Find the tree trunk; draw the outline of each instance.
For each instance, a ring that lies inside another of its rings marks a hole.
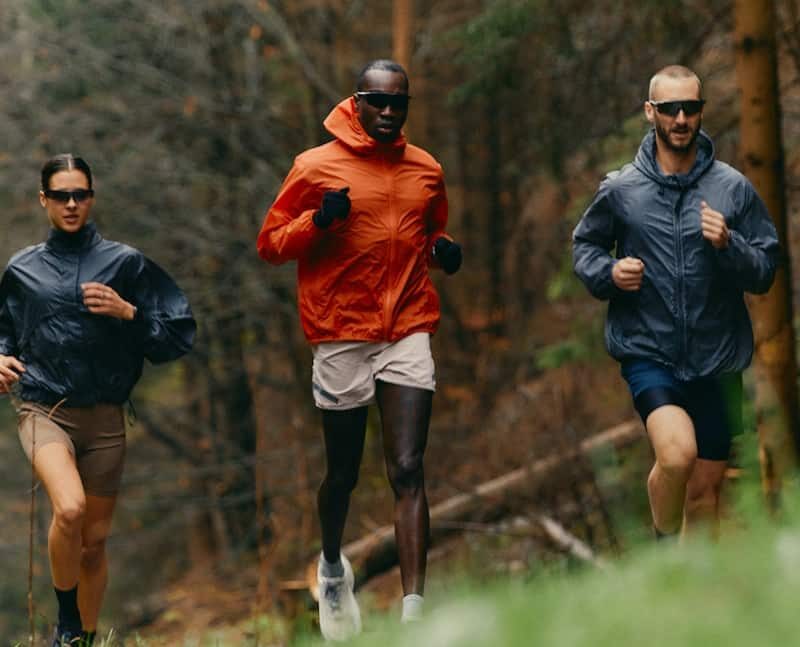
[[[412,73],[412,59],[414,51],[414,33],[416,18],[415,4],[414,0],[393,0],[392,7],[392,56],[394,60],[404,67],[409,76],[410,84],[410,92],[414,98],[405,129],[405,133],[410,141],[417,144],[424,143],[427,120],[425,89],[425,75],[418,70]]]
[[[393,56],[394,60],[404,67],[410,75],[411,51],[411,47],[413,30],[413,0],[394,0],[393,5],[392,25],[393,27]]]
[[[734,4],[736,51],[736,73],[741,95],[740,145],[743,170],[767,205],[776,227],[782,248],[788,250],[784,187],[784,171],[780,132],[779,100],[774,29],[774,8],[771,0],[736,0]],[[795,467],[797,459],[797,393],[791,299],[791,274],[788,260],[779,267],[774,285],[767,294],[750,296],[749,303],[754,323],[756,395],[762,483],[766,493],[772,502],[780,491],[781,481]]]

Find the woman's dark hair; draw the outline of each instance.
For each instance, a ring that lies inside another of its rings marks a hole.
[[[88,188],[92,189],[92,174],[89,165],[83,158],[74,156],[71,154],[67,153],[57,155],[47,161],[43,166],[41,172],[41,182],[42,190],[49,190],[49,181],[54,174],[61,171],[78,170],[82,172],[86,177],[88,181]]]

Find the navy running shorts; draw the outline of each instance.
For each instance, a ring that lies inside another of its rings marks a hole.
[[[621,372],[629,387],[636,408],[644,424],[651,412],[664,405],[673,405],[684,408],[694,425],[699,458],[710,460],[728,460],[730,453],[732,438],[742,432],[742,372],[729,373],[687,381],[678,380],[669,368],[649,360],[627,360],[622,363]]]

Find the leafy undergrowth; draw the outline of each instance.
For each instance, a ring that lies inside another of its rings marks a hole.
[[[427,599],[427,617],[412,625],[399,625],[394,608],[391,615],[367,611],[363,634],[349,643],[355,647],[367,646],[396,647],[548,646],[615,647],[633,645],[698,647],[797,644],[797,601],[800,597],[800,525],[756,522],[746,529],[731,529],[717,545],[700,540],[681,545],[660,543],[642,547],[603,570],[585,569],[565,575],[550,574],[524,580],[496,581],[487,586],[475,581],[439,591]],[[276,646],[290,644],[296,647],[321,647],[323,640],[309,633],[287,644],[281,625],[263,617],[234,629],[180,643],[181,647]],[[155,639],[126,639],[125,646],[150,647],[162,644]],[[100,647],[122,647],[113,637],[100,643]]]
[[[800,596],[800,528],[744,530],[716,545],[705,543],[665,546],[657,545],[638,551],[604,571],[585,572],[573,576],[537,578],[525,582],[491,586],[488,590],[478,585],[467,585],[449,599],[434,599],[426,619],[418,624],[402,626],[385,618],[368,620],[364,634],[350,644],[355,646],[408,647],[462,647],[498,645],[615,647],[633,645],[699,647],[797,644],[797,600]],[[297,643],[308,646],[323,644],[316,639]]]
[[[557,562],[528,562],[528,570],[479,577],[470,565],[453,558],[447,560],[453,571],[430,573],[425,620],[411,625],[399,624],[397,604],[388,613],[380,611],[373,593],[365,589],[358,594],[364,617],[364,633],[347,644],[357,647],[476,647],[480,646],[621,647],[644,645],[651,647],[699,647],[797,644],[797,601],[800,597],[800,488],[796,480],[785,484],[780,519],[767,516],[753,463],[731,493],[721,540],[715,544],[698,537],[684,543],[644,541],[601,569],[588,566],[565,568]],[[261,616],[205,634],[166,640],[157,637],[116,639],[113,635],[97,642],[100,647],[322,647],[323,643],[310,617],[292,626],[277,618]],[[742,455],[755,456],[751,446]],[[459,583],[457,572],[467,573]]]

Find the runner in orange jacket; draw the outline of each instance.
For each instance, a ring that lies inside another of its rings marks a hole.
[[[356,93],[335,106],[323,124],[336,139],[299,155],[267,214],[258,239],[258,254],[273,265],[298,260],[298,301],[303,328],[314,354],[312,384],[316,406],[321,409],[328,470],[317,495],[323,545],[318,568],[321,631],[328,640],[344,640],[360,631],[360,615],[353,593],[353,571],[340,549],[350,496],[356,484],[364,443],[368,404],[377,401],[381,416],[386,467],[395,497],[395,527],[404,595],[402,620],[414,620],[421,616],[430,517],[424,487],[423,464],[435,379],[429,339],[440,321],[439,299],[429,276],[429,267],[438,267],[452,275],[461,265],[461,247],[444,233],[447,217],[447,200],[441,167],[429,153],[407,143],[401,131],[409,109],[408,78],[402,67],[390,60],[369,62],[358,78]]]

